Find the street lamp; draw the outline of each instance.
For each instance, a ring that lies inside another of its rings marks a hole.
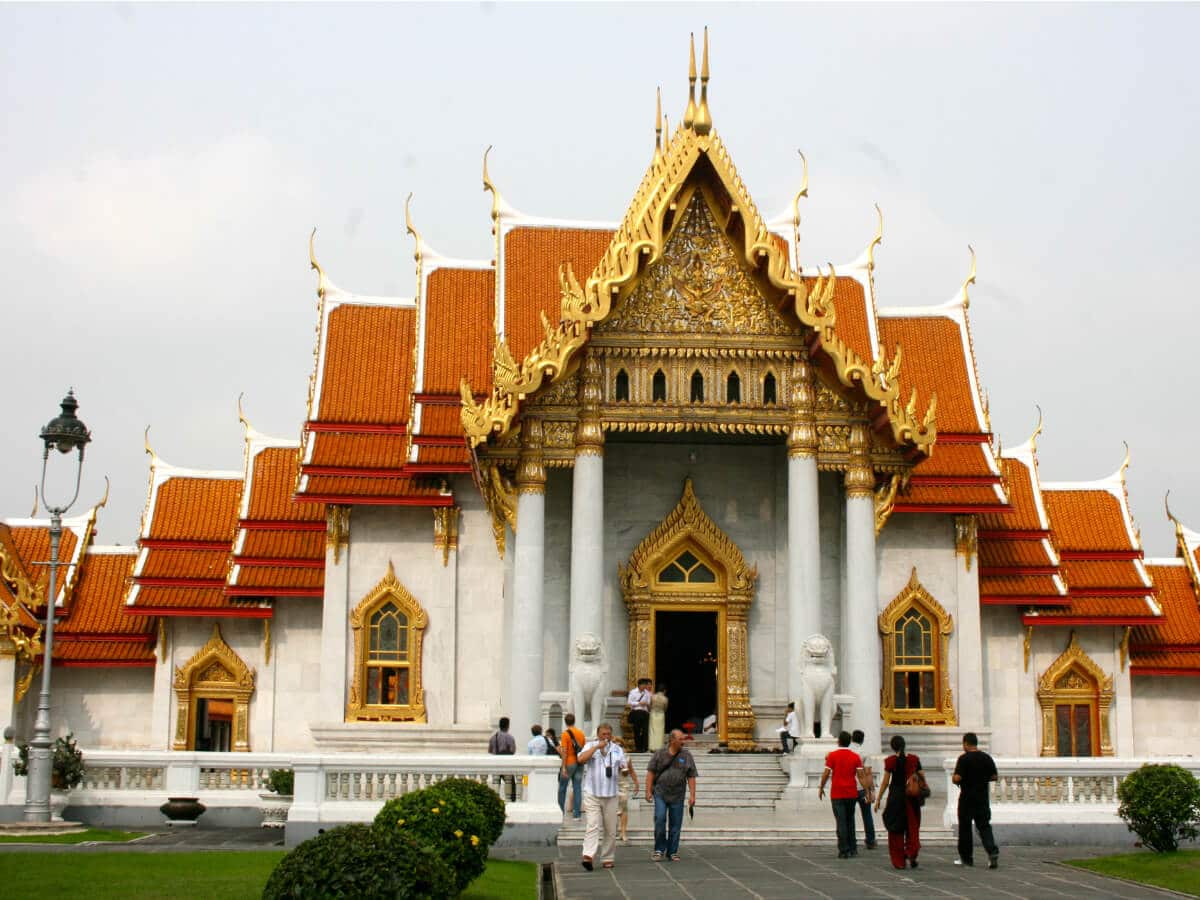
[[[33,738],[30,744],[24,821],[32,823],[51,821],[50,792],[53,765],[49,715],[56,585],[63,515],[78,498],[85,446],[91,439],[90,432],[75,414],[78,404],[71,389],[61,403],[61,414],[52,419],[38,435],[44,443],[43,466],[40,489],[41,501],[50,514],[49,540],[50,544],[49,576],[44,633],[43,671]],[[52,448],[65,455],[78,450],[75,488],[70,500],[61,506],[51,505],[45,494],[47,465]]]

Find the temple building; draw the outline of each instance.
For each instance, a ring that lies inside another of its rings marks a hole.
[[[99,547],[92,538],[102,504],[66,522],[62,554],[69,574],[47,598],[47,521],[35,518],[0,520],[0,717],[23,741],[32,733],[45,603],[59,611],[53,650],[53,727],[86,747],[178,750],[482,752],[499,716],[509,716],[519,737],[535,722],[559,725],[564,712],[622,723],[626,691],[640,676],[667,685],[669,726],[715,719],[718,738],[735,750],[774,745],[787,702],[796,700],[821,729],[861,728],[875,750],[898,731],[928,760],[952,755],[969,729],[998,757],[1188,754],[1200,741],[1200,534],[1176,522],[1176,558],[1146,559],[1125,492],[1129,454],[1113,474],[1075,482],[1041,481],[1036,433],[1000,450],[972,346],[969,277],[926,307],[890,308],[876,296],[874,274],[883,225],[850,263],[817,267],[798,259],[800,189],[787,215],[763,218],[712,123],[706,42],[679,125],[668,133],[659,114],[646,175],[615,224],[538,218],[510,206],[487,170],[494,258],[462,261],[435,252],[408,218],[417,260],[412,298],[362,297],[337,286],[309,248],[317,285],[315,360],[297,440],[265,436],[245,422],[244,467],[236,472],[176,468],[149,451],[148,495],[136,548]]]

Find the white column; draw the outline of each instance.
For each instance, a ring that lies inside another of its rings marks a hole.
[[[815,396],[809,364],[804,360],[794,365],[792,373],[792,423],[787,442],[788,462],[787,565],[788,641],[788,700],[797,701],[801,693],[801,667],[804,641],[813,634],[821,633],[819,491],[817,459],[817,436],[814,416]]]
[[[604,437],[599,418],[599,404],[601,393],[601,371],[598,359],[589,353],[582,366],[579,393],[579,417],[575,435],[575,458],[573,476],[570,575],[569,647],[573,648],[576,640],[581,634],[592,633],[603,640],[603,551],[604,529],[603,505],[604,487]]]
[[[510,632],[508,715],[512,721],[512,732],[517,735],[526,735],[531,724],[540,721],[540,695],[543,687],[544,653],[543,644],[545,525],[545,471],[542,462],[542,425],[538,419],[527,419],[522,426],[522,452],[517,477],[518,496],[517,505],[518,528],[515,541],[513,605]]]
[[[848,729],[861,728],[865,734],[864,749],[871,755],[879,754],[881,747],[880,697],[881,675],[881,646],[878,631],[878,595],[873,486],[874,476],[868,460],[869,438],[865,424],[853,425],[851,436],[852,464],[845,477],[846,511],[846,589],[843,606],[843,645],[846,649],[838,663],[841,682],[854,698],[853,717]]]
[[[955,624],[957,684],[958,688],[955,703],[959,726],[965,731],[977,731],[986,727],[983,691],[982,635],[977,552],[977,521],[974,516],[955,516],[957,573],[956,581],[957,613]]]
[[[350,509],[346,507],[330,506],[329,511],[328,533],[322,614],[321,657],[320,718],[326,722],[344,722],[346,709],[348,661],[350,656],[349,597],[350,559],[349,526]]]

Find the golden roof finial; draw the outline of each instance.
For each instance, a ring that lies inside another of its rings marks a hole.
[[[101,500],[96,504],[95,509],[105,508],[110,496],[110,482],[108,476],[105,476],[105,485],[106,485],[104,494]]]
[[[868,269],[873,271],[875,265],[874,260],[874,251],[877,246],[881,244],[883,237],[883,217],[882,210],[877,202],[874,206],[877,213],[878,221],[876,233],[867,249]]]
[[[701,73],[701,91],[700,100],[694,123],[694,129],[698,135],[707,135],[712,129],[712,119],[707,100],[707,87],[710,75],[709,64],[709,53],[707,27],[704,27],[703,50]]]
[[[238,398],[237,403],[238,417],[241,424],[249,431],[252,427],[244,414],[243,405],[244,392],[240,392]]]
[[[697,76],[695,58],[694,33],[689,35],[690,44],[689,55],[689,85],[688,102],[685,111],[683,124],[685,128],[692,128],[696,118],[697,108],[695,100],[695,87]]]
[[[419,234],[416,230],[412,222],[410,207],[413,195],[410,191],[405,202],[405,223],[407,232],[413,237],[415,242],[414,259],[418,264],[421,262],[422,249],[422,240]]]
[[[39,508],[39,495],[38,488],[35,484],[34,489],[34,502],[29,518],[36,518]]]
[[[669,119],[668,115],[664,113],[662,118],[663,124],[663,129],[666,136],[666,139],[669,144],[671,138],[671,134],[669,126]]]
[[[1177,537],[1181,550],[1185,552],[1183,541],[1183,528],[1182,524],[1172,513],[1169,506],[1169,498],[1170,490],[1168,489],[1164,498],[1164,505],[1168,519],[1174,524]]]
[[[656,163],[660,161],[662,157],[662,139],[663,123],[661,107],[661,86],[656,91],[655,135],[655,144],[654,159]]]
[[[1035,404],[1038,414],[1038,419],[1037,424],[1030,438],[1029,442],[1031,447],[1031,451],[1036,455],[1037,447],[1037,440],[1044,429],[1044,417],[1042,409],[1039,405]]]
[[[800,221],[799,202],[802,197],[807,198],[809,184],[807,159],[801,150],[796,150],[802,162],[803,171],[801,187],[796,193],[793,199],[792,209],[793,213],[793,229],[794,257],[793,264],[798,272],[800,268],[799,255],[799,227]]]
[[[324,299],[328,286],[328,280],[324,271],[317,261],[315,255],[315,235],[317,230],[314,226],[310,235],[309,249],[310,267],[318,273],[318,285],[317,290],[318,298],[322,300]]]
[[[971,258],[971,264],[969,273],[962,287],[962,305],[964,310],[969,309],[970,300],[968,291],[968,287],[975,284],[976,280],[976,255],[972,246],[968,245]]]
[[[1119,470],[1119,474],[1123,480],[1130,465],[1131,459],[1131,453],[1129,443],[1123,441],[1125,448],[1125,456]]]
[[[490,178],[488,168],[488,156],[493,145],[489,145],[485,151],[483,158],[483,169],[482,174],[484,191],[489,191],[492,195],[492,204],[491,217],[494,224],[499,222],[501,198],[500,193]],[[409,228],[410,232],[414,233],[412,229],[410,223]]]

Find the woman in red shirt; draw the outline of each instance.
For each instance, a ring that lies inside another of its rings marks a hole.
[[[905,739],[895,734],[889,744],[895,753],[884,760],[885,773],[874,808],[878,813],[885,794],[887,798],[883,813],[883,821],[888,834],[888,848],[892,865],[897,869],[905,869],[906,861],[915,869],[918,865],[917,858],[920,847],[919,835],[921,806],[924,802],[924,797],[910,797],[906,790],[909,780],[919,775],[919,780],[924,783],[924,775],[919,758],[914,754],[905,754]]]

